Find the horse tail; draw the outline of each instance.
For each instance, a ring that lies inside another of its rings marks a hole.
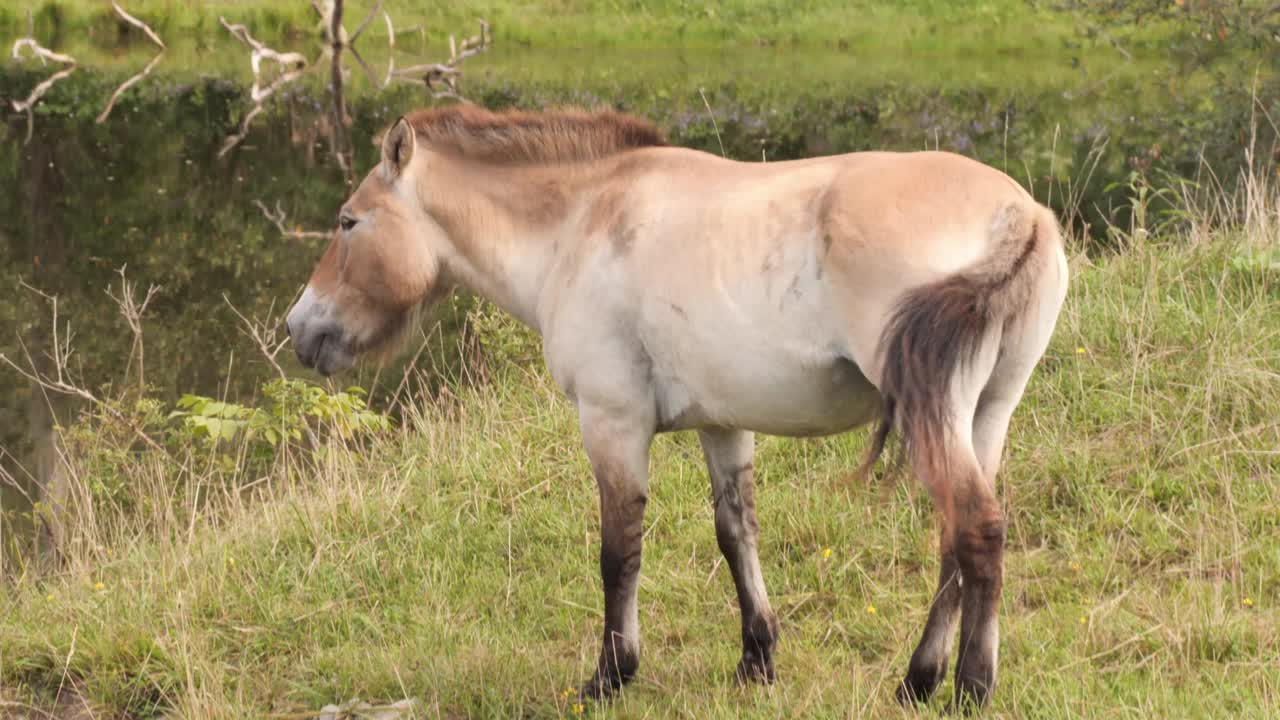
[[[1026,203],[1010,204],[997,213],[989,232],[994,245],[991,254],[963,270],[906,292],[892,311],[880,337],[881,379],[878,387],[882,400],[879,422],[859,473],[865,475],[882,454],[887,440],[895,425],[904,438],[906,450],[919,469],[937,477],[948,461],[944,444],[952,417],[952,386],[964,364],[971,364],[993,330],[1001,331],[1027,307],[1053,248],[1062,244],[1056,221],[1049,210]]]

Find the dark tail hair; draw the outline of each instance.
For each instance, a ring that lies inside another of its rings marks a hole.
[[[1002,210],[993,223],[992,235],[1001,236],[993,253],[966,270],[908,291],[896,306],[881,334],[879,350],[883,362],[879,390],[882,400],[881,416],[859,473],[865,477],[882,454],[894,426],[898,426],[911,457],[931,473],[942,471],[946,461],[944,439],[948,430],[950,388],[960,364],[971,362],[981,347],[982,340],[996,323],[1004,324],[1017,315],[1029,297],[1043,257],[1048,257],[1039,246],[1047,240],[1039,213],[1021,205],[1011,205]]]

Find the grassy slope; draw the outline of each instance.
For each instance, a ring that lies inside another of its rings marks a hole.
[[[333,454],[326,473],[302,487],[275,486],[268,501],[231,512],[220,526],[179,522],[159,539],[92,549],[99,562],[51,582],[22,581],[0,601],[0,683],[14,699],[46,702],[65,677],[81,677],[91,702],[116,716],[170,707],[189,717],[242,717],[309,709],[343,699],[417,697],[435,716],[573,716],[563,690],[587,677],[597,646],[602,607],[595,566],[597,503],[570,410],[538,367],[518,358],[497,368],[499,381],[482,390],[462,390],[456,403],[363,455]],[[1275,408],[1280,406],[1280,276],[1233,267],[1229,241],[1205,249],[1147,247],[1093,262],[1075,259],[1073,287],[1056,336],[1015,418],[1001,488],[1010,519],[1001,676],[993,714],[1012,717],[1262,717],[1280,704],[1280,611],[1280,457]],[[928,500],[908,481],[866,487],[846,477],[862,448],[862,433],[810,442],[762,438],[757,462],[764,571],[783,625],[778,686],[742,692],[730,682],[738,651],[736,607],[727,571],[718,561],[707,485],[693,436],[664,436],[655,443],[640,609],[644,648],[640,676],[609,713],[617,717],[896,717],[892,693],[923,620],[937,566]]]

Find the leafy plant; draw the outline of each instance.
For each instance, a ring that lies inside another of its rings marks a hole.
[[[241,439],[257,452],[271,452],[283,442],[300,441],[307,435],[314,441],[328,431],[344,438],[390,429],[390,417],[367,408],[364,389],[354,386],[333,394],[299,380],[276,380],[266,383],[262,389],[267,403],[261,407],[251,407],[194,394],[184,394],[167,418],[178,421],[181,436],[204,441],[211,447]]]

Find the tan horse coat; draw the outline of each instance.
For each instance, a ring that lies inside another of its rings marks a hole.
[[[740,680],[772,680],[777,627],[758,562],[752,474],[753,431],[794,436],[834,433],[880,418],[876,453],[892,426],[903,431],[914,467],[938,506],[943,525],[939,593],[899,694],[904,701],[927,698],[944,676],[957,616],[962,620],[957,682],[961,699],[983,702],[995,684],[1004,525],[993,487],[1010,415],[1048,342],[1067,289],[1067,267],[1055,218],[1009,177],[975,161],[947,153],[866,153],[775,163],[742,163],[663,144],[656,130],[639,120],[606,113],[493,114],[469,108],[419,113],[397,123],[384,137],[382,161],[343,207],[339,230],[288,321],[301,359],[327,373],[349,365],[357,353],[384,344],[411,320],[414,310],[459,284],[493,301],[542,335],[548,370],[580,412],[584,443],[601,491],[605,632],[599,664],[584,693],[608,696],[637,671],[639,646],[636,595],[650,441],[656,432],[695,429],[700,433],[715,493],[717,538],[731,568],[744,616]]]

